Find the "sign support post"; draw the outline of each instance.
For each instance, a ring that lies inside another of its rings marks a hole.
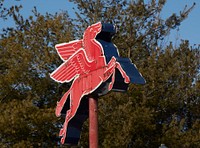
[[[92,98],[93,97],[89,97],[89,147],[92,148],[98,148],[98,99]]]

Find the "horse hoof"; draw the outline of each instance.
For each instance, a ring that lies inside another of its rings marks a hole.
[[[58,117],[62,116],[61,115],[61,111],[57,109],[56,110],[55,115]]]
[[[59,136],[63,136],[64,133],[64,129],[62,128],[59,133]]]

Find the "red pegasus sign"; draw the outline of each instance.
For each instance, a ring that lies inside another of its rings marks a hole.
[[[104,47],[104,42],[99,35],[103,28],[103,24],[99,22],[88,27],[83,35],[83,39],[79,40],[71,41],[73,42],[59,44],[55,46],[56,49],[63,62],[53,73],[50,74],[51,78],[58,82],[63,83],[67,83],[73,81],[71,86],[69,90],[65,93],[59,102],[57,102],[56,112],[56,116],[60,116],[63,109],[68,99],[70,106],[68,110],[66,110],[66,114],[65,121],[61,130],[59,134],[62,138],[61,139],[61,144],[65,143],[65,139],[66,137],[68,124],[70,120],[74,117],[79,107],[81,100],[83,97],[92,93],[100,87],[104,82],[108,82],[107,88],[107,92],[113,89],[113,86],[115,81],[116,71],[120,74],[123,79],[123,83],[127,84],[134,81],[134,77],[131,77],[131,72],[128,72],[123,66],[123,62],[127,63],[127,61],[119,57],[116,47],[114,48],[116,55],[112,56],[113,53],[110,52],[111,55],[106,56],[106,53],[110,53]],[[141,79],[141,83],[145,82],[139,73],[137,78]]]

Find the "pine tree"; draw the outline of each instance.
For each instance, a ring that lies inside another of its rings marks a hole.
[[[68,86],[58,84],[51,80],[49,75],[61,62],[54,47],[57,43],[70,41],[74,38],[72,25],[67,12],[63,12],[58,14],[53,15],[49,14],[43,15],[38,12],[36,8],[33,9],[33,15],[26,19],[20,14],[20,10],[16,10],[17,6],[11,7],[12,11],[9,10],[9,16],[4,17],[12,17],[15,23],[15,27],[4,28],[0,38],[1,57],[0,68],[1,72],[0,77],[0,85],[1,91],[0,102],[1,100],[0,131],[1,147],[49,147],[56,146],[58,141],[58,132],[61,121],[54,116],[56,102],[68,88]]]
[[[114,23],[117,27],[118,31],[113,41],[117,46],[122,56],[130,57],[135,64],[138,65],[139,70],[147,80],[147,84],[143,86],[130,85],[129,91],[125,94],[120,94],[112,93],[100,99],[99,106],[100,118],[99,116],[100,147],[159,147],[163,142],[169,147],[179,147],[183,146],[187,147],[199,145],[199,133],[195,131],[199,124],[199,118],[196,113],[199,106],[199,96],[197,87],[198,81],[197,75],[199,74],[199,48],[192,48],[187,41],[183,41],[179,47],[175,48],[172,43],[167,46],[163,44],[165,39],[171,30],[179,26],[184,19],[186,19],[189,13],[193,8],[195,4],[188,9],[184,9],[179,15],[173,14],[165,20],[159,16],[166,1],[161,1],[157,2],[152,0],[145,4],[143,0],[133,1],[100,1],[70,0],[77,5],[80,12],[77,16],[77,20],[79,25],[75,27],[82,32],[86,26],[95,22],[100,21],[107,23]],[[88,130],[86,126],[82,136],[84,139],[81,144],[88,148],[88,143],[84,142],[88,134],[83,134]],[[192,131],[196,134],[192,139],[191,136]],[[191,104],[190,97],[195,101]],[[187,101],[189,101],[191,105],[188,105]],[[192,107],[193,113],[190,112]]]

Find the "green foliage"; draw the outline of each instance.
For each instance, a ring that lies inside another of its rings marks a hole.
[[[199,47],[194,46],[190,47],[189,41],[182,41],[178,47],[174,47],[172,42],[168,45],[163,44],[165,39],[171,30],[179,26],[193,8],[184,9],[179,15],[173,14],[165,20],[159,16],[166,1],[162,0],[157,1],[152,0],[145,4],[143,0],[126,1],[128,0],[113,0],[109,1],[93,0],[69,0],[77,5],[78,10],[76,19],[71,19],[66,12],[42,15],[34,7],[33,15],[26,19],[20,13],[21,6],[13,6],[10,8],[4,8],[4,0],[0,0],[0,18],[5,20],[9,17],[13,18],[15,25],[14,27],[4,28],[0,38],[0,86],[1,90],[0,94],[0,107],[1,111],[0,120],[0,147],[56,147],[59,140],[58,135],[61,120],[54,116],[56,103],[69,86],[68,85],[60,85],[49,78],[49,73],[53,71],[61,62],[54,48],[55,44],[70,41],[78,38],[82,38],[82,34],[87,26],[98,21],[115,23],[117,27],[118,31],[113,41],[119,49],[121,56],[130,57],[137,66],[145,78],[147,82],[144,86],[140,86],[131,84],[128,92],[122,94],[113,92],[99,99],[99,147],[158,147],[163,143],[168,147],[200,147],[200,135],[199,131],[200,125],[200,93],[200,79],[199,75],[200,69],[200,52]],[[88,147],[88,124],[87,121],[84,125],[79,146]]]
[[[54,114],[54,109],[50,108],[40,109],[34,106],[33,105],[31,100],[27,99],[27,100],[20,101],[22,100],[13,100],[8,103],[1,103],[0,106],[1,110],[0,121],[1,141],[2,146],[6,146],[13,145],[13,147],[32,147],[49,145],[49,146],[53,144],[51,141],[56,138],[56,127],[52,124],[57,122],[56,121],[53,114]]]
[[[72,26],[68,17],[67,13],[55,14],[55,16],[48,14],[46,16],[40,15],[35,9],[34,11],[36,19],[35,21],[32,17],[24,21],[19,13],[16,22],[20,22],[16,26],[16,28],[6,28],[2,34],[1,42],[0,40],[2,50],[1,51],[2,58],[1,67],[1,89],[5,84],[5,87],[1,95],[1,100],[6,100],[7,97],[14,98],[24,98],[23,95],[29,95],[33,98],[37,99],[41,99],[41,97],[46,101],[51,101],[52,94],[55,93],[52,89],[56,85],[49,77],[49,73],[61,62],[54,48],[54,45],[60,42],[70,41],[73,37]]]
[[[61,62],[54,47],[57,43],[70,41],[74,38],[73,34],[73,30],[70,18],[68,16],[67,12],[63,12],[59,14],[51,15],[52,14],[41,15],[34,7],[33,11],[33,15],[26,19],[21,16],[20,12],[14,9],[10,14],[17,25],[11,28],[4,28],[0,38],[0,46],[1,50],[0,53],[1,57],[0,66],[0,82],[1,94],[0,99],[1,103],[2,123],[0,128],[1,132],[1,141],[2,145],[13,146],[20,147],[27,144],[31,146],[47,146],[57,145],[58,140],[54,133],[59,134],[53,130],[58,131],[59,121],[55,123],[54,122],[56,118],[53,113],[56,105],[56,102],[67,89],[68,87],[64,87],[56,83],[50,79],[49,75]],[[14,114],[11,117],[12,110]],[[10,131],[13,134],[9,134]]]
[[[129,91],[125,94],[116,95],[114,93],[101,99],[99,105],[100,117],[99,121],[100,147],[159,147],[161,143],[165,143],[169,147],[182,147],[180,146],[190,147],[199,145],[200,135],[196,132],[197,136],[192,140],[190,132],[197,130],[192,125],[198,125],[199,121],[199,89],[198,85],[199,65],[199,47],[189,47],[188,41],[184,41],[176,48],[171,44],[166,47],[164,39],[170,32],[170,30],[179,26],[193,8],[195,4],[190,8],[183,10],[179,15],[173,14],[165,20],[161,19],[160,14],[166,1],[157,1],[152,0],[145,4],[144,1],[97,1],[71,0],[77,5],[80,12],[77,16],[80,25],[76,28],[82,32],[85,27],[92,23],[98,21],[115,23],[117,27],[118,31],[117,35],[112,40],[117,46],[122,56],[130,57],[135,64],[138,65],[140,71],[147,81],[147,85],[141,86],[131,85]],[[89,145],[83,140],[80,145],[87,147]],[[177,124],[172,124],[176,118]],[[83,133],[83,137],[88,135]],[[178,144],[177,140],[181,141]]]

